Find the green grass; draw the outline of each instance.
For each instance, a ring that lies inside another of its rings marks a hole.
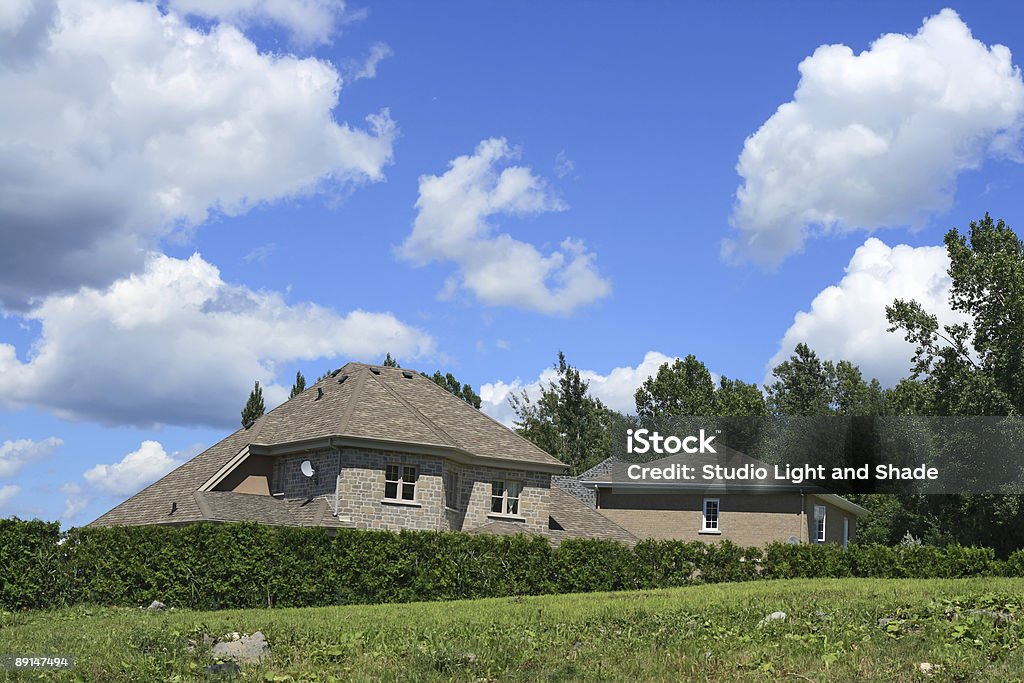
[[[492,599],[471,601],[293,609],[150,613],[136,608],[81,608],[0,615],[0,653],[73,654],[78,660],[73,671],[32,674],[44,680],[126,681],[203,680],[203,667],[213,661],[200,635],[263,631],[274,651],[270,662],[244,670],[241,680],[347,681],[351,680],[524,681],[767,681],[1020,681],[1024,666],[1024,581],[989,578],[953,580],[820,579],[720,584],[651,591]],[[759,623],[774,610],[788,613],[786,622]],[[930,677],[918,670],[922,661],[937,666]],[[1011,620],[970,610],[1012,614]],[[880,617],[893,620],[880,627]]]

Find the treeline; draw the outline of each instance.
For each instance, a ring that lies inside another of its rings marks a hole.
[[[891,333],[903,335],[915,348],[908,362],[909,375],[888,389],[847,360],[822,360],[807,344],[797,344],[791,356],[773,369],[770,382],[763,387],[722,376],[716,384],[707,366],[692,354],[663,366],[635,392],[635,415],[620,415],[589,394],[587,383],[560,352],[555,367],[558,376],[533,397],[524,393],[510,398],[520,433],[570,466],[572,473],[582,472],[615,452],[613,440],[624,428],[691,416],[732,418],[728,445],[758,457],[770,455],[772,435],[761,433],[757,418],[794,418],[849,417],[854,443],[860,437],[868,448],[873,437],[868,423],[855,418],[897,416],[1024,416],[1024,246],[1010,226],[987,215],[971,224],[967,235],[950,229],[944,240],[950,261],[950,307],[972,322],[944,326],[917,301],[894,300],[885,310]],[[994,547],[1003,556],[1024,545],[1024,498],[1016,495],[976,494],[946,495],[882,495],[854,494],[850,496],[872,512],[857,524],[860,540],[893,545],[909,535],[930,545],[979,544]],[[1020,485],[1022,474],[1013,462],[1022,458],[1018,447],[1005,458],[1010,485]],[[864,435],[857,432],[857,425],[866,425]]]
[[[400,532],[343,530],[333,536],[323,529],[276,527],[242,523],[73,529],[63,534],[57,523],[0,519],[0,610],[39,609],[81,604],[140,606],[157,599],[175,608],[209,609],[383,603],[670,587],[692,584],[763,579],[835,577],[918,578],[986,576],[1024,576],[1024,550],[1000,561],[989,548],[908,546],[857,546],[772,544],[764,548],[743,548],[727,542],[644,541],[632,547],[609,541],[572,539],[553,549],[545,538],[434,532]]]

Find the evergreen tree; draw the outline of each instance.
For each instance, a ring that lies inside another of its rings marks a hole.
[[[474,407],[479,409],[481,405],[481,399],[469,384],[462,384],[450,373],[442,375],[441,371],[437,371],[432,375],[427,377],[442,388],[465,401]]]
[[[383,363],[382,362],[383,367],[390,367],[399,368],[400,366],[395,358],[392,357],[390,353],[387,353]]]
[[[241,414],[242,422],[242,426],[247,429],[252,426],[258,418],[265,413],[265,407],[260,384],[256,381],[253,389]]]
[[[834,414],[833,408],[835,373],[834,365],[829,361],[823,362],[805,343],[798,343],[793,355],[773,369],[774,382],[765,387],[771,412],[776,415],[803,416],[821,416]]]
[[[516,414],[517,431],[536,445],[569,465],[571,473],[578,474],[606,458],[611,451],[611,430],[617,414],[588,393],[588,382],[583,380],[578,370],[566,362],[564,353],[558,352],[557,379],[543,387],[537,400],[533,401],[525,390],[521,394],[510,396],[509,401]]]
[[[291,389],[289,398],[293,398],[303,392],[306,387],[306,380],[303,374],[299,371],[297,372],[295,381]]]

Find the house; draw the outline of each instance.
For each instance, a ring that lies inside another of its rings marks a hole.
[[[249,520],[272,525],[395,530],[406,529],[508,534],[523,533],[545,535],[555,544],[568,537],[602,538],[633,544],[637,538],[560,488],[551,486],[551,476],[564,472],[564,464],[415,371],[350,363],[200,454],[92,522],[92,526],[171,524]]]
[[[866,509],[850,501],[812,485],[801,485],[770,479],[766,481],[741,481],[718,478],[693,481],[638,481],[627,472],[632,464],[611,457],[578,477],[554,477],[554,484],[639,538],[713,541],[728,540],[743,546],[763,545],[774,541],[786,543],[836,543],[845,546],[856,539],[856,520]],[[646,463],[642,466],[664,471],[685,464],[701,472],[705,465],[722,465],[727,468],[765,467],[765,463],[718,444],[716,455],[675,455]]]
[[[92,522],[93,526],[136,525],[181,525],[199,522],[253,521],[270,525],[365,529],[460,531],[474,533],[543,535],[556,545],[566,538],[599,538],[634,544],[640,539],[731,540],[742,545],[759,545],[775,540],[846,542],[854,538],[856,517],[865,510],[837,496],[794,489],[750,490],[733,485],[656,485],[628,482],[621,471],[627,464],[611,459],[578,477],[561,477],[566,465],[418,373],[404,369],[349,363],[242,429],[225,438]]]

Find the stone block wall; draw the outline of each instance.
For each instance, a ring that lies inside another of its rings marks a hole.
[[[312,452],[304,454],[274,458],[270,489],[272,494],[283,493],[285,499],[306,499],[324,496],[333,497],[337,484],[339,469],[339,460],[337,452],[333,449]],[[302,461],[310,460],[315,473],[313,477],[306,477],[300,470]]]
[[[371,449],[342,448],[342,471],[338,484],[339,515],[350,518],[357,528],[382,529],[449,530],[448,520],[444,513],[443,459],[435,457]],[[390,464],[417,467],[417,476],[414,501],[394,501],[385,499],[385,467]]]
[[[498,520],[522,524],[524,533],[544,533],[548,528],[550,475],[535,472],[462,465],[440,457],[374,449],[345,447],[338,450],[328,450],[277,458],[273,467],[272,491],[292,500],[326,496],[333,503],[337,491],[338,517],[350,520],[359,529],[467,530]],[[414,501],[385,499],[386,465],[413,466],[417,468]],[[491,483],[495,480],[522,482],[518,516],[491,514]],[[299,469],[303,460],[309,460],[317,473],[313,478],[304,477]]]

